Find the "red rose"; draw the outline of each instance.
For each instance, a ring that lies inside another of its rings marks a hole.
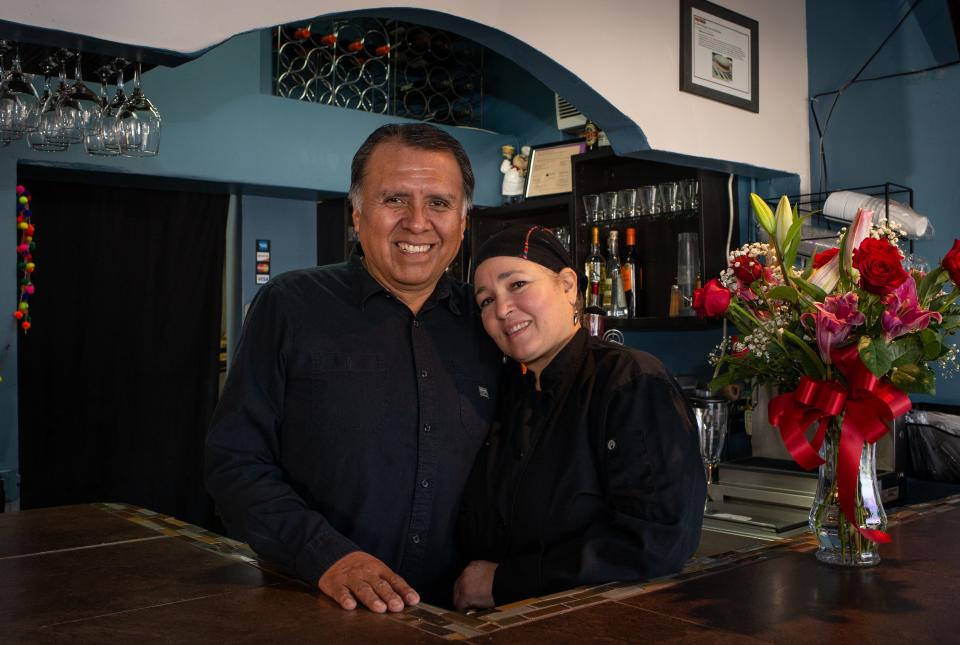
[[[944,257],[941,263],[942,267],[948,272],[952,281],[956,284],[960,285],[960,239],[955,239],[953,246]]]
[[[702,288],[695,290],[692,305],[700,318],[720,316],[728,309],[731,297],[730,291],[726,288],[716,279],[712,279]]]
[[[742,255],[735,258],[731,264],[733,270],[736,277],[746,284],[749,285],[761,278],[763,271],[762,265],[756,260],[744,255]]]
[[[903,268],[900,253],[897,247],[885,240],[870,238],[866,238],[853,253],[853,266],[860,270],[860,285],[864,290],[879,295],[886,295],[898,287],[909,275]]]
[[[834,257],[838,254],[839,248],[834,247],[814,255],[812,266],[813,269],[819,269],[830,261]]]

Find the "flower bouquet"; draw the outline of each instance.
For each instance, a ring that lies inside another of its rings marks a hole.
[[[935,393],[935,379],[930,363],[955,361],[957,351],[946,339],[960,327],[960,288],[960,241],[956,242],[939,267],[927,273],[905,269],[898,245],[900,229],[882,219],[873,225],[873,211],[860,210],[849,228],[841,230],[835,247],[819,253],[801,267],[797,261],[802,219],[784,196],[774,212],[757,194],[751,194],[751,205],[760,227],[770,236],[768,243],[750,243],[730,253],[726,270],[694,293],[694,308],[700,316],[724,316],[741,334],[724,340],[711,358],[716,367],[713,390],[738,380],[773,385],[783,393],[771,400],[767,413],[793,458],[805,469],[819,468],[819,483],[809,522],[819,541],[818,559],[831,563],[859,566],[879,563],[877,544],[889,541],[875,473],[875,444],[889,429],[888,423],[911,409],[908,393]],[[943,289],[949,281],[954,285],[948,293]]]

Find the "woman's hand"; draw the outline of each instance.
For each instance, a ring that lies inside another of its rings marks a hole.
[[[494,576],[498,563],[487,561],[472,561],[465,568],[454,585],[453,598],[455,607],[459,612],[468,609],[485,609],[494,607],[494,602],[492,591]]]

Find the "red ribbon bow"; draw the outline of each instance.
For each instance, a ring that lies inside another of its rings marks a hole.
[[[873,529],[860,528],[855,513],[856,484],[861,456],[865,443],[875,443],[889,430],[886,422],[901,416],[911,409],[911,402],[905,394],[888,382],[881,381],[869,371],[860,359],[855,344],[831,351],[831,359],[848,383],[846,390],[838,381],[821,381],[802,376],[797,390],[777,396],[770,401],[768,412],[770,423],[779,428],[785,445],[797,463],[807,471],[824,463],[818,453],[824,441],[828,420],[843,413],[836,473],[840,507],[846,518],[866,538],[876,542],[886,543],[891,540],[885,532]],[[818,427],[812,442],[807,440],[805,432],[815,422]]]

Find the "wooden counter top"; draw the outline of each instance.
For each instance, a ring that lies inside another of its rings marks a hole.
[[[260,567],[252,553],[243,545],[166,516],[124,505],[87,505],[0,514],[0,642],[301,642],[389,642],[393,644],[463,640],[511,643],[562,643],[694,640],[713,643],[792,642],[951,642],[960,627],[954,606],[960,594],[960,501],[958,497],[896,511],[891,523],[892,544],[882,546],[880,567],[856,571],[821,565],[814,560],[812,539],[805,536],[695,560],[677,577],[635,585],[606,585],[517,603],[480,616],[463,616],[426,605],[393,615],[376,615],[364,610],[345,612],[309,588]]]

